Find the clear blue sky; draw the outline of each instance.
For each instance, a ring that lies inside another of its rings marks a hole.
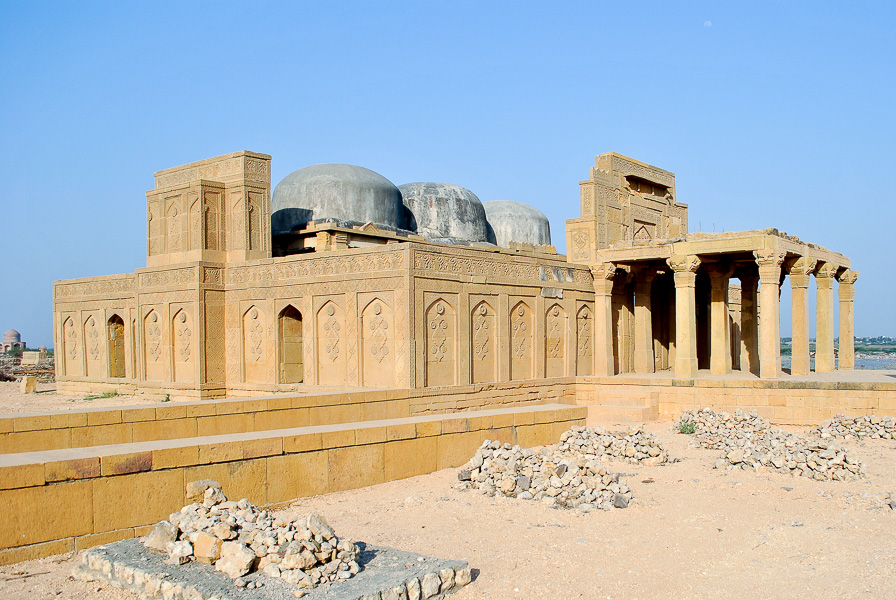
[[[4,2],[0,6],[0,241],[0,329],[17,328],[31,346],[52,344],[52,280],[126,272],[145,266],[145,191],[153,186],[153,171],[245,148],[273,155],[273,184],[297,168],[321,162],[344,162],[370,167],[397,184],[423,180],[451,182],[470,188],[483,200],[510,199],[534,204],[549,216],[557,249],[565,252],[564,219],[578,216],[578,182],[586,178],[597,154],[614,150],[677,173],[678,200],[689,204],[691,230],[725,231],[774,227],[849,255],[862,274],[857,284],[857,335],[895,335],[893,250],[896,120],[896,9],[894,3],[796,2],[281,2]],[[785,286],[782,334],[789,335],[789,289]]]

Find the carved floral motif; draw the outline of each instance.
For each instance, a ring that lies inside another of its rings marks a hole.
[[[511,326],[511,341],[512,351],[515,357],[519,359],[523,358],[526,354],[530,334],[527,322],[526,308],[523,304],[519,304],[513,311]]]
[[[191,339],[192,333],[188,322],[186,312],[180,311],[175,317],[176,345],[176,352],[175,359],[185,363],[190,359],[191,351]]]
[[[448,349],[447,344],[448,340],[447,335],[448,323],[445,316],[445,307],[443,301],[438,301],[431,312],[431,317],[428,326],[430,330],[430,346],[431,360],[441,363],[447,354]]]
[[[253,307],[249,313],[248,338],[248,346],[247,350],[250,359],[256,363],[260,363],[263,357],[264,328],[259,317],[259,311]]]
[[[490,346],[489,317],[488,305],[483,302],[474,310],[473,323],[473,343],[474,359],[483,360],[487,357]]]
[[[146,318],[146,337],[147,357],[155,363],[161,358],[162,350],[162,334],[158,316],[156,312],[152,311]]]
[[[373,317],[370,319],[368,327],[372,332],[371,337],[370,354],[380,363],[389,352],[388,343],[388,324],[382,315],[382,304],[376,303],[372,308]]]
[[[330,302],[324,311],[326,315],[324,325],[325,337],[326,341],[325,346],[325,351],[330,361],[334,362],[338,359],[340,351],[340,325],[336,316],[335,306]]]
[[[99,340],[100,336],[96,326],[96,321],[91,315],[88,319],[85,325],[85,335],[87,346],[88,355],[91,360],[98,360],[100,356],[100,344]]]

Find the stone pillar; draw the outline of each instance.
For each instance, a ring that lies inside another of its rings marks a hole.
[[[790,266],[789,273],[792,291],[792,358],[791,375],[807,375],[810,371],[809,335],[808,292],[809,280],[816,266],[818,260],[801,257]]]
[[[696,279],[696,271],[700,264],[699,257],[692,255],[678,255],[667,259],[667,263],[674,272],[676,322],[676,340],[675,377],[682,378],[693,378],[697,375],[696,310],[695,285]]]
[[[846,270],[838,276],[839,285],[838,290],[840,311],[839,316],[839,353],[838,370],[851,370],[855,368],[854,331],[854,299],[855,295],[854,284],[859,275],[859,271]]]
[[[759,376],[758,316],[757,305],[757,294],[758,278],[756,274],[741,276],[741,355],[740,366],[742,372],[748,372]]]
[[[645,269],[636,273],[634,288],[635,317],[634,354],[634,373],[655,373],[655,365],[654,340],[652,325],[651,300],[652,285],[657,272]]]
[[[761,313],[759,324],[759,356],[760,378],[767,379],[778,378],[780,370],[780,308],[779,291],[781,267],[786,254],[784,250],[771,249],[753,251],[759,268],[759,305]]]
[[[816,372],[832,372],[835,366],[834,347],[834,320],[833,281],[839,267],[832,263],[823,263],[816,273],[817,294],[816,313],[816,345],[815,368]]]
[[[595,294],[594,341],[593,347],[595,366],[595,376],[609,376],[615,374],[614,363],[613,325],[612,302],[613,280],[616,270],[614,263],[601,263],[591,268],[594,282]]]
[[[710,315],[710,370],[712,374],[729,374],[731,367],[729,315],[728,304],[728,295],[729,279],[733,271],[728,265],[713,264],[707,265],[711,284]]]

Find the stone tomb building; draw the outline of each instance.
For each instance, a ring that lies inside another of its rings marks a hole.
[[[774,379],[780,375],[779,288],[789,278],[793,291],[793,374],[810,372],[807,299],[810,277],[817,281],[817,372],[835,369],[834,335],[840,331],[839,369],[853,368],[853,285],[857,277],[846,256],[771,229],[722,234],[688,233],[687,206],[676,201],[674,174],[614,153],[601,155],[581,187],[581,217],[567,221],[567,256],[558,255],[550,244],[548,220],[535,208],[511,201],[482,202],[470,191],[456,185],[424,182],[396,186],[373,171],[349,165],[316,165],[290,173],[271,194],[269,155],[238,152],[155,173],[155,188],[147,193],[147,266],[135,273],[55,282],[54,307],[59,390],[90,392],[108,390],[197,399],[266,394],[323,386],[405,389],[521,389],[519,400],[534,399],[522,382],[565,386],[569,395],[590,377],[667,372],[676,379],[694,379],[702,368],[719,375],[740,369],[744,376]],[[839,326],[833,319],[835,279],[841,305]]]
[[[25,342],[21,341],[21,334],[17,331],[13,329],[9,329],[4,333],[2,341],[0,344],[0,352],[7,352],[11,350],[20,348],[23,349],[27,347]]]

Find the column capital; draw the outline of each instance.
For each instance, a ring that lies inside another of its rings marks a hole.
[[[607,295],[612,294],[613,280],[616,275],[616,265],[613,263],[599,263],[591,267],[591,271],[593,278],[595,293],[601,295]]]
[[[833,263],[821,263],[817,269],[815,274],[817,279],[832,279],[836,276],[839,269],[839,266]]]
[[[818,261],[817,259],[813,259],[808,257],[802,256],[793,261],[788,263],[788,274],[793,275],[810,275],[815,271]]]
[[[842,272],[838,277],[838,280],[841,286],[846,285],[853,285],[859,277],[860,272],[848,269]]]
[[[780,267],[786,256],[786,251],[782,249],[765,249],[755,250],[753,253],[756,262],[759,267]]]
[[[696,273],[701,263],[701,261],[699,257],[695,255],[674,255],[666,260],[667,263],[674,273],[678,274],[679,273]]]

